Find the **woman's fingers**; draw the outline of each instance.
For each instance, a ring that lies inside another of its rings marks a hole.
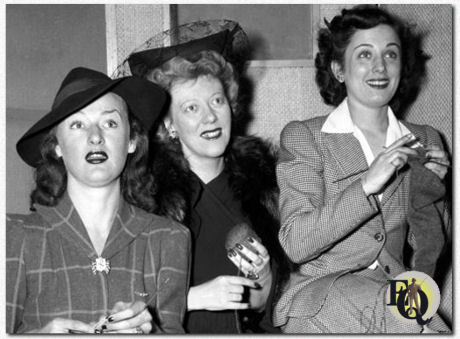
[[[250,263],[253,263],[257,265],[260,265],[263,261],[259,254],[254,252],[245,246],[239,243],[237,243],[234,248],[235,252],[236,251],[244,257],[247,258]]]
[[[72,323],[68,324],[68,329],[75,332],[78,331],[82,333],[94,333],[94,328],[88,324],[81,322],[82,321],[71,320],[71,322]],[[69,333],[71,333],[70,330]]]
[[[256,274],[263,270],[269,263],[270,257],[266,248],[259,242],[252,237],[249,237],[246,244],[237,243],[234,248],[228,251],[228,256],[233,263],[246,275],[251,274]]]
[[[249,244],[256,249],[260,256],[265,257],[269,257],[269,254],[266,248],[258,241],[252,237],[249,237],[248,240]]]
[[[126,319],[131,318],[145,310],[147,306],[143,301],[136,301],[133,303],[126,303],[120,302],[116,303],[114,308],[112,310],[110,317],[108,317],[109,322],[115,322]]]
[[[229,302],[227,305],[227,309],[231,309],[240,310],[248,309],[250,308],[250,304],[249,303],[233,302]]]
[[[232,302],[241,302],[243,298],[242,293],[229,293],[229,301]]]
[[[38,333],[94,333],[94,327],[81,321],[63,318],[55,318],[38,331]]]
[[[136,301],[133,303],[127,303],[119,302],[114,306],[113,310],[117,312],[111,314],[107,319],[107,321],[101,328],[105,333],[112,331],[128,331],[127,333],[134,328],[141,327],[149,331],[143,331],[143,333],[149,333],[152,329],[151,325],[152,317],[147,308],[147,305],[142,301]],[[126,332],[118,332],[122,334]]]
[[[400,170],[406,164],[408,160],[408,155],[404,152],[393,152],[391,156],[389,156],[388,160],[391,165],[394,166],[396,170]]]
[[[245,274],[249,273],[250,271],[254,270],[254,266],[240,256],[236,251],[232,250],[231,249],[228,253],[228,255],[229,259]]]
[[[432,162],[428,162],[424,164],[425,167],[430,170],[434,173],[442,180],[444,179],[447,174],[448,170],[448,168],[447,166]]]
[[[408,133],[410,134],[407,134],[393,142],[390,146],[386,147],[385,151],[383,152],[388,153],[394,150],[395,149],[405,145],[410,142],[415,140],[416,138],[412,133]]]
[[[258,284],[257,284],[253,281],[249,279],[244,277],[232,276],[227,276],[229,284],[236,285],[240,285],[247,286],[251,288],[258,288]]]

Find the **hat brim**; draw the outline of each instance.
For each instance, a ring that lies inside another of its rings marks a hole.
[[[37,167],[42,157],[40,152],[40,148],[43,138],[49,131],[52,128],[69,116],[93,102],[108,92],[112,92],[124,99],[131,113],[137,117],[141,122],[146,130],[149,130],[152,125],[161,113],[167,97],[165,92],[156,85],[145,80],[132,77],[126,77],[112,80],[108,83],[93,87],[85,91],[79,92],[69,97],[59,106],[52,110],[31,127],[21,138],[17,143],[16,148],[18,153],[27,164],[33,167]]]

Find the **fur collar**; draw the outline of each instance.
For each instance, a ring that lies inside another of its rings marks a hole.
[[[229,173],[229,182],[236,198],[242,201],[245,213],[249,216],[254,212],[253,208],[260,209],[257,205],[263,205],[274,218],[278,220],[277,201],[278,191],[275,172],[276,156],[272,146],[256,137],[237,137],[232,140],[226,153],[226,168]],[[156,181],[156,192],[155,197],[158,205],[156,213],[167,216],[178,222],[188,225],[190,221],[190,211],[194,184],[196,179],[183,155],[180,145],[176,142],[165,142],[155,141],[152,146],[153,157],[152,162],[153,173]]]

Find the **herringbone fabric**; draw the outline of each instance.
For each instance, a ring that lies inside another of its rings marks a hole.
[[[285,331],[301,333],[331,332],[354,333],[382,333],[418,332],[422,329],[418,326],[404,327],[394,323],[382,307],[386,279],[391,279],[405,270],[403,262],[403,249],[408,235],[406,218],[408,206],[409,170],[400,171],[385,188],[381,202],[374,196],[366,197],[359,179],[368,167],[358,140],[350,133],[324,133],[320,130],[327,117],[318,117],[306,121],[289,123],[284,129],[281,136],[281,149],[277,172],[280,194],[281,227],[279,237],[281,243],[288,256],[301,267],[292,275],[290,282],[275,308],[274,322],[276,326],[282,325]],[[431,127],[403,123],[422,143],[441,145],[438,133]],[[377,258],[381,267],[374,271],[367,269]],[[375,313],[376,319],[363,322],[359,319]]]

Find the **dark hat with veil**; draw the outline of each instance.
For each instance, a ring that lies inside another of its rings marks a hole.
[[[245,32],[237,22],[230,20],[223,19],[221,20],[215,20],[197,21],[181,25],[159,33],[150,38],[144,43],[133,51],[117,68],[112,77],[119,77],[133,75],[140,77],[144,77],[147,71],[160,66],[165,62],[177,56],[186,58],[201,51],[208,50],[212,50],[221,54],[226,60],[234,65],[237,69],[241,69],[249,57],[250,53],[248,38]]]

